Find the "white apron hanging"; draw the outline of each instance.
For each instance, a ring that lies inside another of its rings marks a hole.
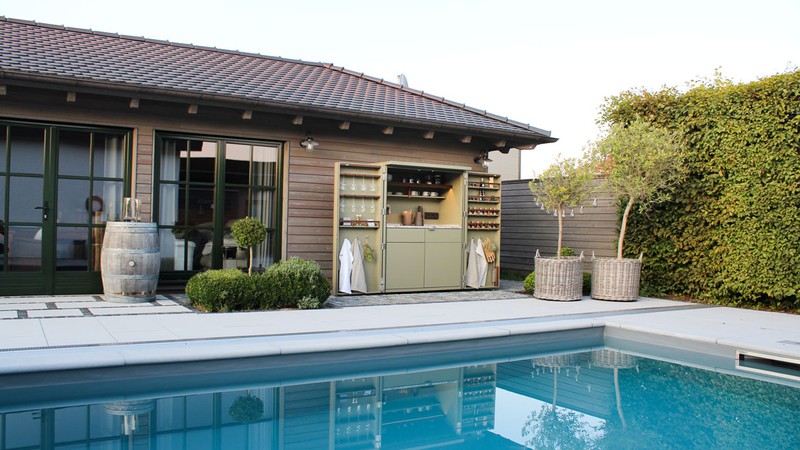
[[[467,271],[465,283],[467,287],[478,288],[480,287],[480,284],[478,272],[478,265],[476,251],[476,245],[474,239],[471,239],[469,248],[468,253],[468,258]]]
[[[359,239],[355,239],[353,249],[353,261],[351,277],[351,290],[360,292],[367,293],[367,287],[363,264],[363,248]]]
[[[351,292],[351,278],[352,266],[354,259],[352,251],[352,244],[347,238],[343,242],[339,255],[340,264],[339,267],[339,291],[350,294]]]

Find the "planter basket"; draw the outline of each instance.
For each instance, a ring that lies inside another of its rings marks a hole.
[[[578,257],[540,257],[538,249],[535,258],[535,282],[534,297],[546,300],[573,301],[582,299],[583,271],[583,253]]]
[[[639,292],[642,261],[642,255],[638,259],[626,258],[621,259],[613,258],[593,258],[593,265],[591,295],[593,299],[616,301],[636,301],[639,297]]]

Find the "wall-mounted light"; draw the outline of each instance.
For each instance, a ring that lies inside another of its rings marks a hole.
[[[305,150],[310,152],[314,150],[319,144],[319,143],[312,138],[309,131],[306,134],[306,138],[300,142],[300,144]]]
[[[489,158],[487,150],[482,150],[478,156],[474,158],[474,162],[476,163],[480,163],[483,168],[488,168],[488,163],[493,161]]]

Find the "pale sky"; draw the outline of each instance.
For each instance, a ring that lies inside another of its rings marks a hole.
[[[657,90],[665,86],[684,88],[690,80],[713,77],[716,68],[735,82],[749,82],[800,66],[800,0],[675,0],[654,2],[643,0],[425,0],[265,0],[119,1],[99,0],[1,0],[0,16],[192,44],[333,64],[396,83],[400,73],[406,74],[410,87],[550,131],[560,140],[523,153],[522,178],[547,167],[557,154],[575,156],[598,135],[597,114],[605,98],[635,87]]]

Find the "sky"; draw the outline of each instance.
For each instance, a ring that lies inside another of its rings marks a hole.
[[[800,63],[800,0],[661,0],[483,0],[264,0],[256,1],[234,0],[139,0],[131,2],[80,0],[1,0],[0,14],[6,17],[261,54],[315,62],[325,62],[396,83],[398,74],[405,74],[410,87],[551,132],[560,141],[522,152],[522,179],[544,170],[558,156],[579,156],[588,142],[599,138],[598,113],[607,98],[631,89],[661,90],[664,86],[685,89],[693,80],[713,78],[716,71],[735,82],[744,83],[796,69]]]

